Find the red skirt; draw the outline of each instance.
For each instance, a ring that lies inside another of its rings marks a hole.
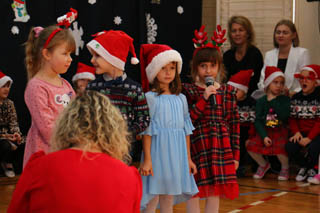
[[[252,152],[259,153],[265,155],[275,155],[282,154],[287,155],[287,153],[285,150],[285,145],[288,141],[288,128],[284,127],[285,126],[279,126],[281,127],[272,128],[266,127],[267,134],[268,136],[272,141],[272,145],[268,147],[266,147],[260,135],[256,132],[256,134],[248,139],[246,146],[247,150]]]

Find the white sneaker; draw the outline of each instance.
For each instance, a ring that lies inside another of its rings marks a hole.
[[[308,175],[307,172],[307,168],[300,168],[300,169],[297,176],[296,177],[296,181],[300,182],[305,180],[306,179]]]
[[[308,176],[307,180],[308,182],[312,181],[313,178],[316,174],[317,176],[317,173],[315,169],[309,169],[307,173]]]
[[[13,167],[11,163],[6,163],[2,162],[1,165],[4,172],[7,177],[11,178],[15,177],[15,173],[13,169]]]

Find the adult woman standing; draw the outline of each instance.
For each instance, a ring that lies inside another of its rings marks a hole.
[[[299,72],[303,66],[310,64],[310,58],[308,50],[304,48],[299,47],[299,39],[297,31],[295,26],[293,22],[289,20],[280,20],[276,25],[274,31],[273,42],[275,48],[267,52],[265,56],[264,66],[261,72],[260,79],[258,86],[261,89],[263,89],[263,83],[265,75],[265,66],[275,66],[279,68],[284,72],[286,81],[285,82],[285,89],[287,93],[291,96],[295,93],[300,91],[300,86],[298,81],[294,78],[294,74]]]
[[[243,16],[232,16],[228,22],[228,37],[231,44],[231,49],[225,52],[223,56],[223,60],[225,67],[227,71],[227,81],[233,75],[237,73],[241,70],[254,69],[254,74],[251,79],[249,86],[248,93],[248,97],[257,88],[257,84],[259,80],[262,67],[263,67],[263,57],[259,49],[254,45],[255,35],[252,25],[249,19]]]

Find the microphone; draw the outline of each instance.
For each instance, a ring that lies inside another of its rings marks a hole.
[[[206,86],[214,85],[215,80],[214,79],[214,78],[210,76],[206,76],[208,77],[205,77],[205,82]],[[213,93],[209,98],[211,105],[215,106],[217,104],[215,95]]]

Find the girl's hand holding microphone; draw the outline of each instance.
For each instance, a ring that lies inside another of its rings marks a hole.
[[[216,94],[216,92],[217,92],[215,87],[212,85],[211,85],[207,87],[206,88],[203,95],[205,100],[208,100],[211,95]]]

